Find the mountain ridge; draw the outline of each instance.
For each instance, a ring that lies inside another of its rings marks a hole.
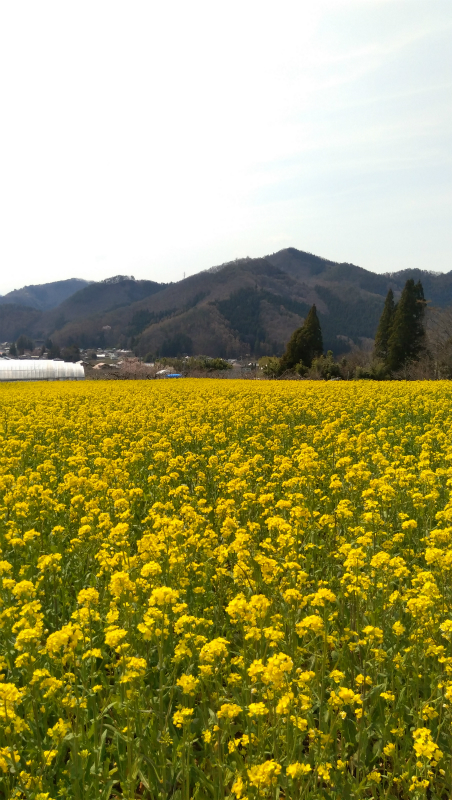
[[[4,295],[0,296],[0,305],[20,305],[35,308],[42,311],[48,310],[56,306],[78,291],[93,282],[75,278],[41,284],[32,284],[11,291]]]
[[[82,346],[131,346],[139,355],[176,355],[182,353],[232,357],[280,354],[294,329],[301,325],[311,305],[316,303],[324,337],[325,349],[331,349],[337,354],[374,336],[388,289],[392,288],[397,298],[408,278],[422,281],[426,298],[435,305],[444,306],[452,303],[452,272],[437,274],[430,270],[407,269],[394,273],[375,273],[353,264],[335,262],[291,247],[260,258],[244,258],[213,267],[174,283],[162,284],[151,281],[139,281],[121,276],[102,283],[93,283],[77,292],[54,308],[31,315],[28,323],[21,311],[25,334],[36,338],[49,336],[60,345],[76,343]],[[0,338],[9,339],[5,334],[8,327],[18,329],[12,322],[15,314],[4,317],[5,306],[0,305]]]

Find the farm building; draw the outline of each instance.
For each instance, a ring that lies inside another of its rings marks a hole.
[[[10,381],[67,380],[81,380],[85,378],[85,373],[82,365],[77,363],[48,360],[27,360],[0,359],[0,382]]]

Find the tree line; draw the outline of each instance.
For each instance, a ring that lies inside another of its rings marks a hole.
[[[45,353],[48,359],[53,359],[57,358],[67,362],[75,362],[80,360],[80,350],[78,346],[74,344],[61,348],[55,343],[51,339],[47,339],[40,349],[39,354],[43,357]],[[35,347],[32,339],[22,333],[18,338],[16,342],[12,342],[9,348],[9,356],[15,358],[34,351]]]
[[[409,279],[406,283],[399,301],[396,305],[392,289],[388,291],[383,312],[380,319],[375,339],[374,356],[382,361],[389,375],[402,369],[408,364],[417,360],[425,348],[425,335],[424,318],[426,306],[422,284],[419,280],[416,284],[413,279]]]
[[[403,373],[410,366],[428,353],[424,320],[426,308],[426,303],[421,281],[407,280],[398,302],[395,302],[393,291],[389,288],[375,338],[375,344],[369,368],[357,367],[352,375],[347,374],[347,356],[336,362],[331,351],[324,355],[322,331],[315,304],[312,306],[302,326],[293,332],[281,359],[271,358],[261,359],[261,365],[268,376],[281,377],[292,375],[331,378],[348,377],[386,379],[405,377]]]

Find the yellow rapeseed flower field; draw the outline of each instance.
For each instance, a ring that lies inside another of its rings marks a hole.
[[[335,383],[184,380],[153,382],[3,385],[0,393],[0,799],[35,800],[133,798],[189,800],[312,798],[450,798],[452,787],[452,387],[450,383]]]

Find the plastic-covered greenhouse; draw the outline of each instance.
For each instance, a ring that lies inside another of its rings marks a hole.
[[[84,368],[81,364],[68,362],[49,360],[30,360],[26,359],[20,360],[0,359],[0,382],[11,381],[68,380],[81,380],[85,378]]]

